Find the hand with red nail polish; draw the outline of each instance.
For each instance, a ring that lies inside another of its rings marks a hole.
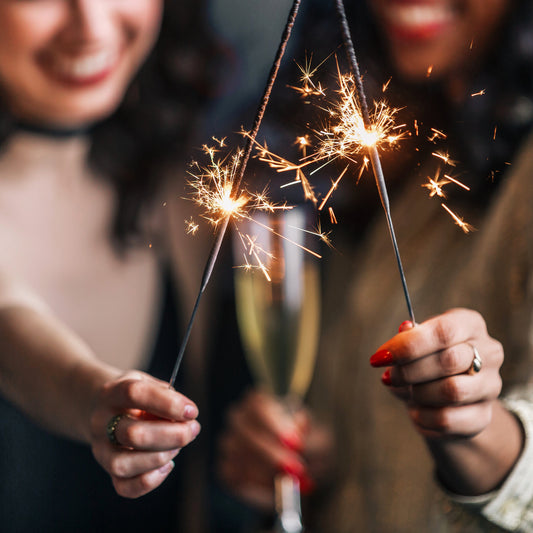
[[[402,323],[397,334],[379,348],[369,361],[373,367],[388,367],[381,374],[381,382],[399,398],[407,402],[409,416],[417,431],[427,439],[437,460],[437,468],[441,476],[453,488],[481,493],[493,489],[506,475],[521,451],[523,438],[517,423],[498,401],[502,383],[499,372],[503,361],[503,350],[501,344],[489,336],[484,319],[479,313],[466,309],[454,309],[415,326],[409,321]],[[480,465],[485,463],[487,450],[492,450],[496,468],[490,471],[480,470],[466,481],[460,465],[467,471],[472,470],[472,450],[479,446]],[[502,438],[508,439],[504,445]]]
[[[278,399],[264,392],[251,391],[236,405],[229,412],[225,431],[219,441],[217,468],[219,476],[229,490],[249,504],[266,511],[272,511],[274,507],[274,477],[280,473],[284,473],[297,477],[306,490],[310,491],[328,475],[333,459],[333,447],[331,434],[315,421],[308,410],[303,407],[290,415],[286,408]]]

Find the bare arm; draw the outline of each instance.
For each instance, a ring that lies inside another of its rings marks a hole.
[[[197,436],[200,427],[196,419],[198,411],[193,402],[169,388],[167,384],[141,372],[123,372],[99,361],[85,344],[55,317],[39,306],[17,303],[0,306],[0,392],[44,428],[70,438],[85,442],[91,446],[95,458],[110,475],[118,493],[127,497],[141,496],[159,486],[174,467],[172,460],[180,450]],[[109,420],[116,414],[123,415],[115,431],[118,444],[111,444],[106,432]]]

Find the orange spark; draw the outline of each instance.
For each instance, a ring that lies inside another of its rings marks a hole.
[[[450,158],[448,153],[438,152],[433,152],[431,155],[442,160],[446,164],[450,166],[456,166],[457,162],[451,159]]]
[[[451,216],[455,222],[463,231],[466,234],[472,231],[476,231],[474,227],[467,223],[456,214],[443,203],[441,205]]]

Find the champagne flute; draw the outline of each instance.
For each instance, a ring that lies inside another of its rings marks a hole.
[[[318,259],[307,250],[319,246],[311,233],[305,230],[309,210],[304,206],[298,206],[292,209],[270,213],[262,213],[250,220],[239,224],[241,236],[236,237],[235,251],[243,252],[242,235],[250,235],[253,251],[261,256],[265,271],[260,268],[236,268],[235,285],[238,323],[247,360],[255,379],[271,393],[281,398],[289,412],[294,412],[301,404],[311,381],[315,362],[320,326],[320,279]],[[286,474],[280,474],[275,478],[276,508],[278,514],[277,531],[281,533],[299,533],[303,531],[300,503],[300,491],[298,479]]]

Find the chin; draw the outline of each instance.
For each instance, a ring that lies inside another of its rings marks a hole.
[[[120,105],[124,95],[121,93],[111,98],[100,99],[98,98],[78,98],[73,100],[65,99],[60,100],[62,104],[61,109],[51,109],[44,118],[47,123],[51,123],[59,126],[70,128],[84,127],[104,120],[113,114]]]

